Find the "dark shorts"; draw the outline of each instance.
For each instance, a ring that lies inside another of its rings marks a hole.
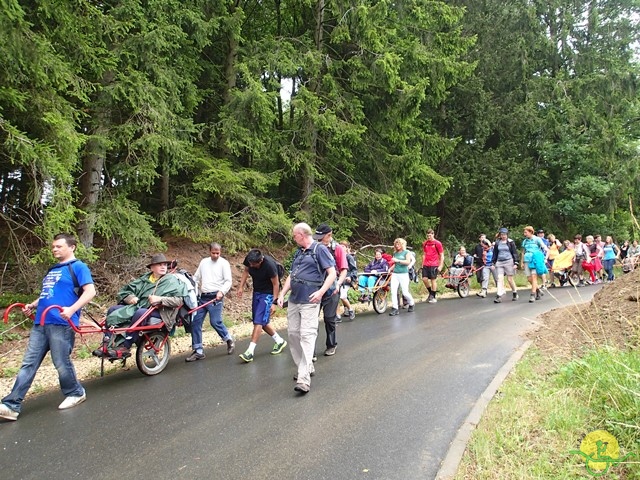
[[[423,266],[422,269],[422,277],[428,279],[433,280],[437,279],[438,274],[438,270],[437,266]]]
[[[252,312],[253,324],[265,326],[270,323],[270,310],[273,303],[273,294],[269,294],[257,292],[254,292],[252,299]]]

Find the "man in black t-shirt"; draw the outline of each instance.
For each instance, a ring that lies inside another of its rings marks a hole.
[[[253,361],[255,348],[263,330],[276,341],[270,354],[275,355],[280,354],[287,344],[269,323],[271,315],[275,310],[275,301],[278,297],[280,289],[277,264],[273,258],[263,255],[261,251],[253,248],[243,260],[244,269],[237,292],[237,297],[241,299],[247,278],[251,276],[253,284],[252,311],[253,329],[250,346],[245,352],[239,355],[242,360],[248,363]]]

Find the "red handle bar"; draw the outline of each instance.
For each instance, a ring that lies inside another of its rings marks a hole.
[[[5,324],[7,324],[10,311],[18,306],[21,310],[27,305],[23,303],[15,303],[10,305],[6,308],[3,316],[3,320]],[[32,313],[29,317],[34,320],[34,313]]]

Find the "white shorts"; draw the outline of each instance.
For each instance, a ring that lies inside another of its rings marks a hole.
[[[343,284],[340,288],[340,299],[347,299],[348,297],[348,291],[350,290],[350,286],[344,285]]]

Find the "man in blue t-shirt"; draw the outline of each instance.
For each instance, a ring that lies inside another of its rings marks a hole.
[[[271,316],[275,309],[275,300],[278,296],[280,288],[277,263],[272,257],[266,256],[258,249],[251,249],[242,263],[245,267],[236,294],[237,299],[242,299],[244,287],[249,276],[251,276],[253,285],[252,310],[253,331],[248,349],[238,356],[247,363],[253,361],[255,348],[263,330],[272,337],[275,342],[271,352],[272,355],[280,354],[287,343],[269,323]]]
[[[304,395],[310,391],[310,377],[314,374],[313,357],[318,331],[320,304],[325,294],[334,283],[336,278],[335,260],[327,247],[313,240],[311,227],[305,223],[299,223],[294,226],[292,232],[294,240],[299,246],[292,262],[290,274],[285,283],[278,297],[278,306],[283,307],[286,293],[291,292],[288,302],[288,310],[287,315],[289,344],[292,357],[298,369],[295,379],[297,383],[294,389]]]
[[[58,372],[60,387],[66,398],[59,406],[61,410],[73,407],[83,402],[86,398],[85,390],[78,381],[70,356],[75,342],[75,333],[70,323],[78,327],[81,308],[91,301],[96,293],[91,274],[87,265],[76,259],[74,254],[77,244],[76,238],[68,234],[57,234],[52,243],[52,254],[59,262],[49,270],[42,282],[42,288],[39,298],[23,308],[24,315],[31,315],[35,308],[35,320],[20,370],[10,394],[3,398],[0,407],[0,417],[9,420],[17,420],[25,396],[32,383],[46,353],[50,351],[53,363]],[[44,325],[40,325],[43,313],[49,306],[60,306],[49,310],[44,320]]]

